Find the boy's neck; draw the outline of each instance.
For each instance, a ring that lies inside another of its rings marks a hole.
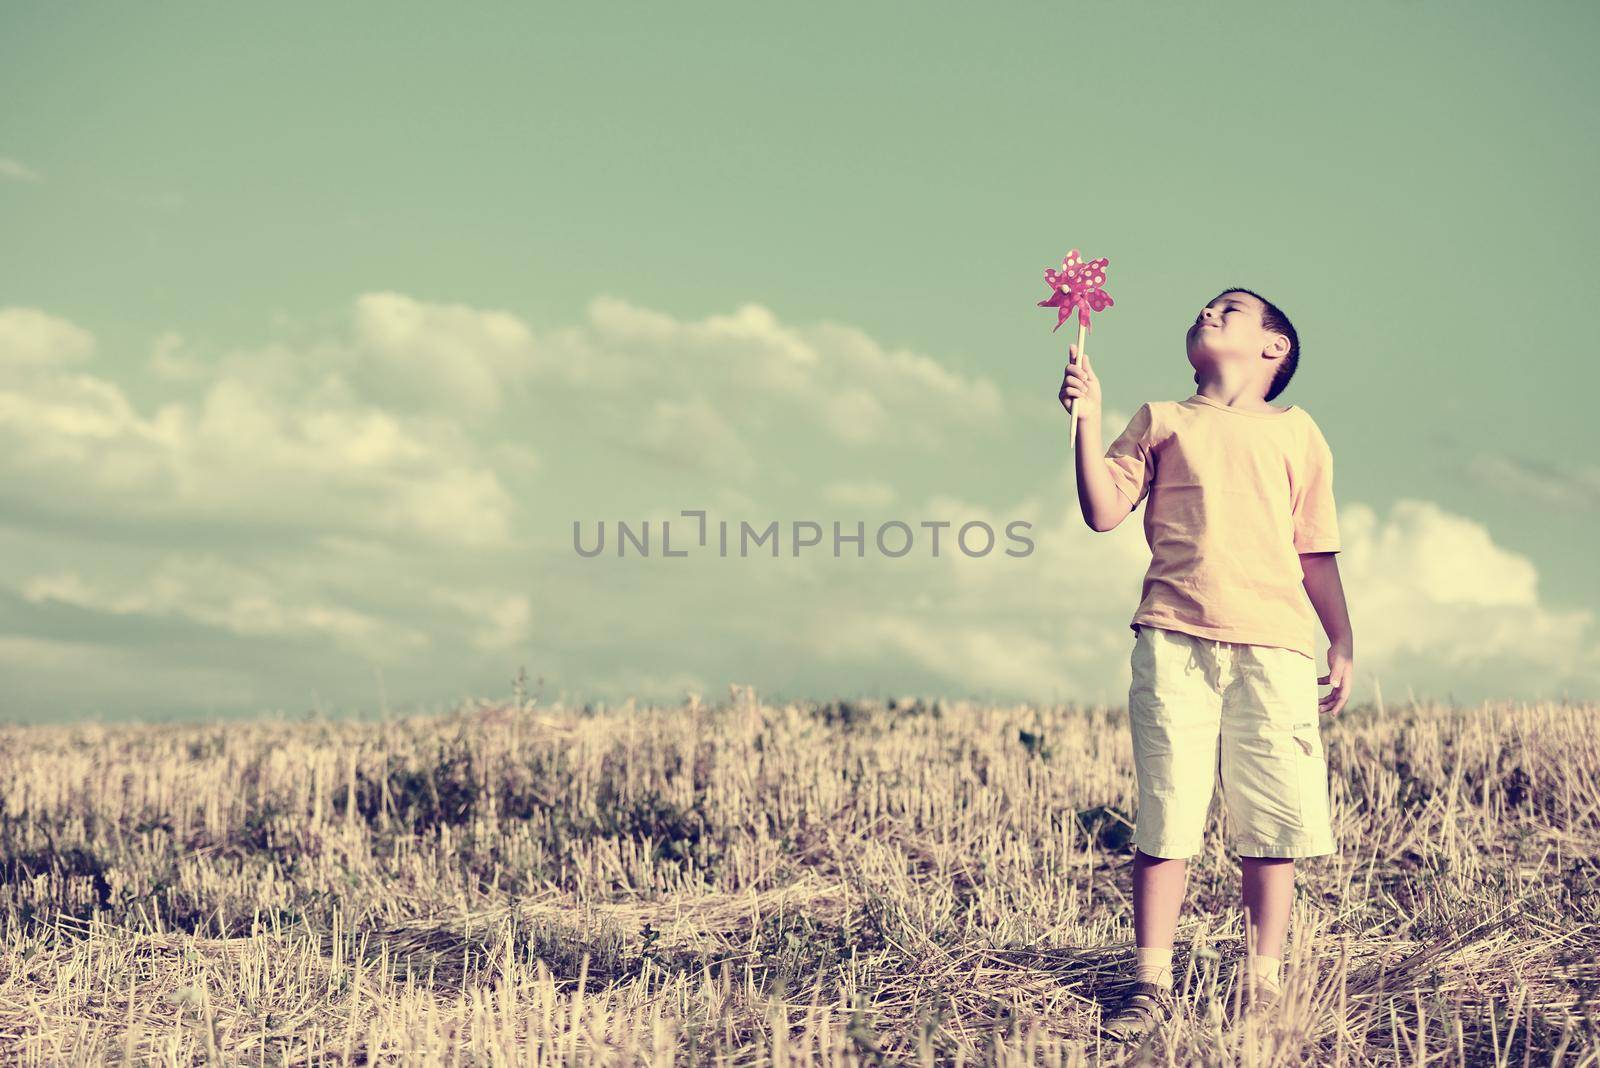
[[[1233,390],[1218,382],[1207,382],[1197,385],[1196,394],[1216,403],[1246,411],[1277,412],[1284,410],[1267,403],[1263,394],[1252,387],[1248,386]]]

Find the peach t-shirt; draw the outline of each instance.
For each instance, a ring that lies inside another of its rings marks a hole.
[[[1333,488],[1333,464],[1330,446],[1309,414],[1294,405],[1275,413],[1238,410],[1197,393],[1182,402],[1162,401],[1143,404],[1105,454],[1114,482],[1135,508],[1148,495],[1143,528],[1153,557],[1143,580],[1142,599],[1129,625],[1136,632],[1140,623],[1224,641],[1295,649],[1313,660],[1317,618],[1304,588],[1299,553],[1340,552]]]

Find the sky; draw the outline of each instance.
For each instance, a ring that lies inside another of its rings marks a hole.
[[[817,5],[63,5],[24,1],[0,11],[0,146],[0,719],[29,722],[397,712],[511,696],[519,671],[544,703],[716,700],[745,685],[769,699],[915,695],[1119,704],[1126,699],[1134,611],[1148,554],[1138,513],[1111,533],[1091,532],[1079,513],[1066,418],[1057,401],[1069,329],[1052,334],[1041,273],[1073,248],[1107,260],[1112,307],[1095,316],[1089,351],[1105,391],[1104,445],[1142,403],[1194,393],[1182,335],[1202,305],[1231,285],[1259,291],[1290,315],[1303,346],[1299,371],[1280,399],[1311,414],[1331,445],[1357,674],[1351,700],[1594,699],[1600,692],[1600,566],[1591,548],[1600,499],[1591,321],[1600,221],[1595,211],[1598,8],[1576,3]],[[872,532],[888,522],[990,523],[1001,543],[988,555],[877,552]],[[732,525],[780,523],[782,555],[661,555],[663,520],[678,552],[695,527],[686,509]],[[578,553],[602,521],[655,529],[650,556]],[[829,552],[833,522],[868,531],[864,556]],[[790,524],[810,520],[828,541],[795,557]],[[1011,522],[1027,523],[1032,552],[1006,556]]]

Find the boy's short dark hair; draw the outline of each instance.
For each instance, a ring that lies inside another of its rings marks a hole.
[[[1285,334],[1289,342],[1289,351],[1283,359],[1264,399],[1270,402],[1287,387],[1297,368],[1300,349],[1296,329],[1281,309],[1261,295],[1243,287],[1230,287],[1218,295],[1219,297],[1228,292],[1242,292],[1256,297],[1263,305],[1262,320],[1265,331]]]

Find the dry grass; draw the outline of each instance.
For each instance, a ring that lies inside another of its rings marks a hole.
[[[386,723],[274,722],[179,726],[0,728],[0,1049],[7,1064],[170,1064],[1142,1063],[1139,1047],[1106,1047],[1095,1037],[1099,1008],[1129,981],[1128,821],[1136,795],[1123,710],[872,703],[771,707],[738,689],[724,705],[590,713],[511,704]],[[1219,806],[1192,874],[1175,964],[1186,1014],[1141,1052],[1169,1064],[1596,1064],[1600,1011],[1600,759],[1595,705],[1352,708],[1326,727],[1340,855],[1301,862],[1287,967],[1289,1006],[1270,1024],[1230,1030],[1216,1009],[1242,950],[1237,861],[1222,848]]]

